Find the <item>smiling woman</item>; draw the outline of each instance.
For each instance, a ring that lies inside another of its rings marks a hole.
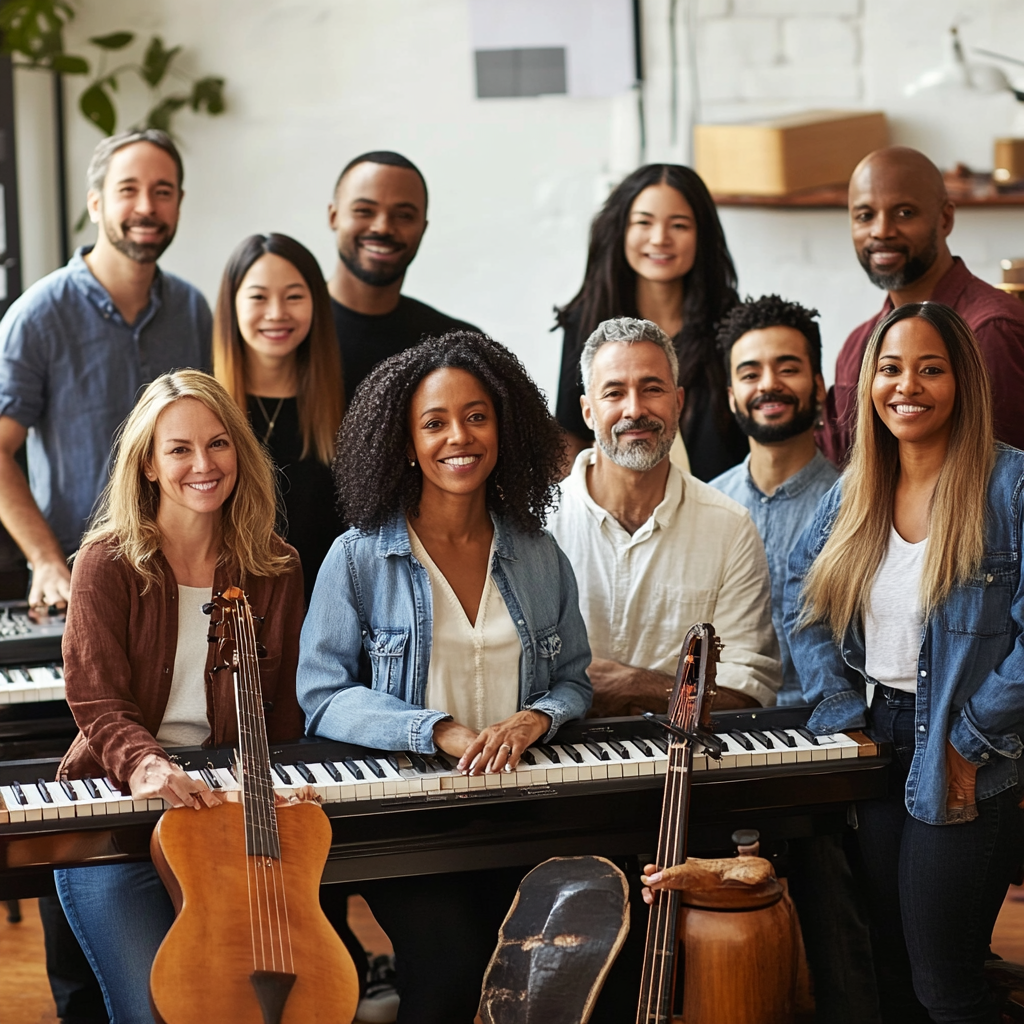
[[[169,746],[235,743],[238,736],[231,673],[214,673],[216,647],[207,642],[209,623],[202,606],[229,585],[243,585],[254,610],[264,619],[259,638],[267,653],[261,674],[270,742],[299,738],[303,727],[294,681],[302,606],[302,576],[296,553],[274,533],[274,488],[270,462],[227,392],[211,376],[187,369],[159,377],[148,387],[121,430],[110,481],[75,562],[63,646],[67,698],[80,730],[59,768],[62,780],[106,777],[137,799],[161,798],[173,807],[219,804],[222,798],[175,766],[165,750]],[[70,923],[98,977],[112,1021],[149,1021],[148,978],[153,957],[174,916],[171,902],[151,863],[57,871],[57,889]]]
[[[564,442],[540,392],[512,352],[480,334],[457,332],[429,340],[379,364],[359,386],[339,434],[335,471],[343,514],[354,527],[340,537],[325,560],[302,632],[299,685],[309,733],[385,749],[450,755],[464,774],[480,775],[512,770],[528,746],[589,709],[591,690],[585,669],[591,660],[572,569],[553,539],[542,528],[554,494]],[[405,879],[361,886],[361,892],[394,944],[402,996],[399,1021],[420,1024],[473,1019],[492,942],[524,869]]]

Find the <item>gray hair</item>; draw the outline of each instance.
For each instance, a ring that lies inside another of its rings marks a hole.
[[[183,164],[179,151],[168,134],[160,129],[147,128],[124,130],[101,140],[95,148],[86,173],[88,191],[102,192],[111,159],[116,152],[130,145],[141,142],[147,142],[165,151],[173,160],[177,169],[179,190],[182,186],[184,173]]]
[[[580,359],[581,374],[585,392],[589,394],[593,361],[599,348],[610,342],[617,342],[631,344],[644,341],[654,343],[663,350],[669,363],[673,382],[677,382],[679,374],[678,358],[673,342],[665,332],[654,322],[639,318],[622,317],[603,321],[589,337],[584,345]]]

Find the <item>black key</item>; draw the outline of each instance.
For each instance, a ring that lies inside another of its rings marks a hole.
[[[645,738],[633,736],[635,737],[630,737],[630,741],[641,753],[644,757],[653,757],[654,753],[653,750]]]
[[[771,739],[764,733],[758,730],[750,730],[749,735],[753,737],[759,744],[768,749],[774,749],[774,745]]]
[[[19,804],[26,806],[28,802],[20,784],[17,780],[11,782],[11,787]]]
[[[199,770],[201,777],[210,790],[222,789],[222,785],[220,781],[210,768],[202,766]]]
[[[342,764],[353,777],[358,780],[363,780],[365,777],[359,766],[351,759],[343,759]]]
[[[409,753],[408,756],[414,770],[420,774],[427,774],[429,770],[427,765],[423,758],[414,753]]]
[[[625,745],[614,739],[609,739],[605,741],[610,748],[622,759],[631,759],[631,755]]]
[[[107,777],[103,777],[103,782],[109,791],[119,797],[123,795],[120,789],[114,786],[110,779]]]
[[[755,748],[750,741],[743,733],[738,730],[730,730],[728,734],[739,745],[745,750],[751,751]]]
[[[781,743],[790,748],[796,748],[796,740],[784,731],[780,729],[773,729],[775,728],[769,730],[773,736],[777,737]]]
[[[101,795],[100,791],[96,784],[90,775],[86,775],[82,781],[90,797],[94,799],[99,799]]]
[[[668,750],[668,744],[666,740],[660,736],[652,736],[649,741],[652,744],[663,754],[667,754]]]
[[[341,773],[337,768],[333,762],[325,761],[320,764],[328,774],[332,780],[339,782],[343,781],[343,777]]]
[[[305,782],[313,784],[316,782],[316,777],[304,762],[300,760],[296,762],[295,769]]]
[[[721,745],[721,753],[730,753],[731,751],[725,736],[721,734],[714,734]],[[707,747],[702,749],[707,749]]]
[[[374,776],[380,779],[385,779],[387,776],[385,771],[379,762],[374,757],[365,757],[362,763],[366,765]]]
[[[397,755],[390,754],[385,757],[387,762],[397,774],[402,771],[402,766]]]
[[[64,780],[60,780],[60,784],[65,794],[70,800],[75,801],[79,799],[77,792],[68,780]]]
[[[583,756],[570,744],[565,744],[561,747],[569,757],[577,764],[583,764]]]
[[[13,680],[7,670],[0,666],[0,683],[5,683],[12,684]]]
[[[274,763],[273,767],[274,771],[285,785],[292,785],[292,780],[290,775],[284,766],[280,763]]]
[[[798,727],[795,731],[803,738],[813,745],[818,746],[819,744],[818,737],[804,727]]]
[[[438,751],[433,756],[434,761],[438,763],[443,771],[451,771],[455,769],[455,762],[449,760],[442,752]]]
[[[536,758],[532,751],[527,749],[522,752],[520,760],[531,766],[536,766]]]
[[[561,763],[559,755],[552,746],[545,744],[539,744],[538,748],[544,756],[548,758],[549,761],[555,764],[559,764]]]
[[[584,745],[588,751],[594,755],[599,761],[610,761],[608,752],[599,743],[592,741],[585,741]]]
[[[53,800],[46,786],[45,780],[39,778],[36,783],[36,787],[45,803],[53,804]]]

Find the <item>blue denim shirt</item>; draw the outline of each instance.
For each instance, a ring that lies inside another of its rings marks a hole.
[[[66,554],[76,551],[94,504],[108,478],[108,462],[116,430],[132,409],[141,388],[166,371],[188,367],[209,369],[212,322],[208,305],[199,290],[178,278],[157,269],[148,304],[131,325],[125,322],[106,290],[91,273],[83,258],[91,247],[79,249],[67,265],[37,282],[14,302],[0,323],[0,415],[11,417],[28,430],[27,447],[30,486],[36,502]]]
[[[1021,550],[1024,543],[1024,453],[998,443],[995,466],[988,485],[984,556],[977,574],[964,585],[959,585],[925,623],[920,652],[915,720],[918,740],[906,786],[906,805],[911,815],[929,824],[945,824],[947,737],[962,756],[977,766],[976,798],[985,799],[1017,784],[1024,725],[1024,582],[1021,571]],[[785,598],[785,623],[791,652],[808,701],[817,705],[808,725],[818,735],[865,725],[865,683],[874,681],[865,672],[865,644],[861,623],[852,623],[838,646],[827,627],[819,623],[798,630],[803,579],[827,539],[839,510],[842,480],[823,499],[814,518],[791,555]]]
[[[776,700],[777,706],[802,705],[804,700],[800,682],[790,654],[783,623],[784,613],[784,594],[790,554],[798,538],[811,520],[820,499],[838,479],[839,473],[820,451],[816,451],[810,462],[790,477],[770,495],[765,495],[752,479],[749,469],[750,457],[710,482],[712,486],[747,508],[763,542],[768,561],[771,583],[772,620],[779,642],[782,666],[783,683]]]
[[[432,589],[426,569],[412,556],[405,518],[399,517],[373,534],[351,528],[336,540],[321,567],[301,635],[297,690],[308,733],[383,749],[434,753],[433,725],[451,715],[423,707],[432,641]],[[551,717],[550,737],[566,720],[583,717],[591,705],[591,685],[585,672],[592,658],[579,608],[576,581],[568,560],[549,534],[530,535],[516,531],[494,516],[495,542],[491,573],[516,626],[522,646],[520,661],[520,707],[542,711]]]

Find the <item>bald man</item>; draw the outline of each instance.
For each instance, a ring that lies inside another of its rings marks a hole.
[[[834,384],[828,394],[824,410],[823,448],[832,461],[841,467],[847,456],[855,423],[857,381],[866,344],[876,324],[895,307],[909,302],[936,301],[954,308],[974,331],[989,369],[994,401],[996,439],[1024,449],[1024,417],[1020,413],[1024,382],[1024,303],[971,274],[960,258],[951,255],[947,240],[954,226],[954,205],[947,195],[941,172],[925,155],[907,147],[892,147],[871,153],[854,169],[849,188],[849,207],[853,242],[858,259],[872,283],[888,292],[880,313],[851,332],[838,357]]]

